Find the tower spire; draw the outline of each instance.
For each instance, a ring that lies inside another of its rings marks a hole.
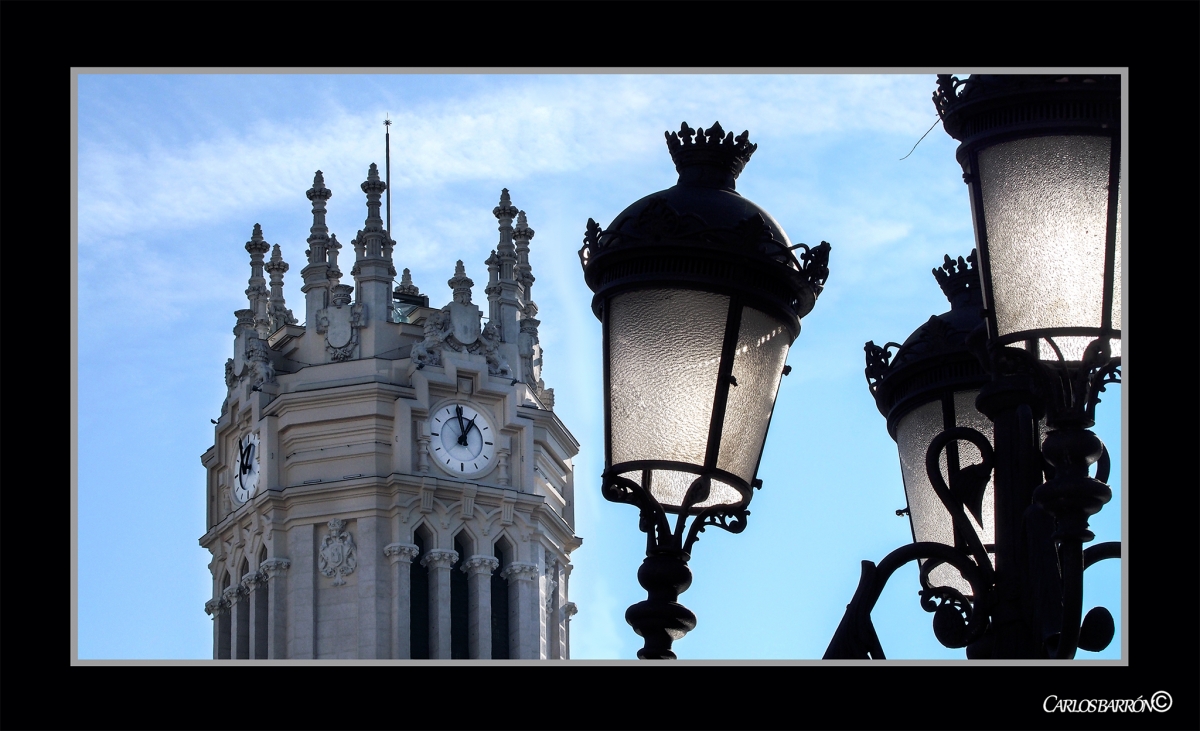
[[[512,204],[509,192],[506,188],[502,190],[499,205],[492,211],[499,223],[500,240],[497,249],[497,257],[500,268],[499,275],[500,280],[514,281],[514,268],[517,260],[513,240],[513,232],[512,221],[518,210]]]
[[[504,188],[501,193],[499,205],[492,210],[499,223],[500,240],[493,257],[494,262],[489,264],[489,274],[492,266],[496,267],[496,284],[489,283],[489,289],[495,289],[497,302],[493,306],[489,295],[489,303],[493,318],[499,321],[497,325],[502,333],[502,342],[507,343],[517,343],[520,331],[519,319],[524,305],[521,294],[521,287],[515,276],[518,257],[514,243],[513,219],[518,215],[518,210],[512,203],[508,189]]]
[[[519,211],[516,227],[514,231],[516,261],[515,268],[515,278],[521,284],[523,291],[523,299],[526,304],[532,302],[531,289],[535,279],[532,273],[529,257],[529,244],[535,233],[528,225],[525,211]]]
[[[390,130],[391,122],[389,113],[388,117],[384,119],[385,133],[385,158],[386,208],[387,213],[386,226],[386,232],[390,240],[391,220],[390,189]]]
[[[328,247],[329,241],[328,228],[325,221],[326,203],[332,196],[332,191],[325,187],[322,171],[318,170],[315,174],[312,188],[306,192],[306,196],[312,203],[313,222],[307,242],[309,247],[306,253],[308,263],[301,273],[303,283],[301,291],[306,294],[306,326],[315,327],[317,312],[328,305],[329,278]]]
[[[270,323],[269,331],[274,332],[285,325],[296,323],[296,319],[290,309],[286,307],[283,291],[283,274],[289,270],[289,265],[282,259],[280,244],[275,244],[272,248],[272,254],[270,259],[265,265],[265,269],[270,275],[270,293],[268,305],[268,315]]]
[[[313,222],[307,242],[310,248],[307,252],[309,265],[315,264],[319,265],[325,263],[329,238],[329,230],[326,224],[326,203],[332,196],[332,191],[325,187],[322,170],[315,173],[313,185],[305,194],[312,203]]]
[[[250,307],[254,314],[253,319],[254,327],[259,337],[265,339],[269,334],[269,326],[268,303],[269,295],[263,275],[264,257],[265,253],[270,250],[270,245],[264,240],[260,224],[256,223],[253,229],[251,240],[245,243],[245,248],[251,258],[251,273],[246,291]]]
[[[367,178],[360,187],[366,196],[367,215],[363,227],[358,233],[353,243],[355,251],[355,262],[351,272],[355,280],[356,303],[365,305],[365,321],[370,322],[388,320],[392,311],[392,282],[396,274],[392,259],[393,242],[384,228],[384,222],[380,215],[381,197],[387,186],[380,177],[377,165],[373,162],[369,167]],[[371,338],[383,338],[382,331],[376,331],[367,335],[369,341],[364,346],[364,358],[374,352]],[[382,347],[384,343],[380,339],[377,344]]]
[[[500,303],[501,293],[501,288],[499,284],[499,260],[496,250],[492,250],[491,254],[485,262],[489,278],[484,290],[489,302],[489,319],[500,323],[501,315],[501,307]]]

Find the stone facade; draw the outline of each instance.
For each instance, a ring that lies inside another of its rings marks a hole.
[[[258,224],[246,246],[251,262],[247,307],[236,312],[234,355],[224,367],[228,393],[215,429],[214,445],[201,456],[207,472],[207,530],[199,543],[212,553],[213,597],[204,607],[214,620],[214,658],[473,658],[568,659],[570,618],[576,607],[568,598],[571,552],[582,543],[574,534],[573,461],[579,445],[553,412],[554,392],[543,384],[528,244],[535,234],[504,190],[495,211],[501,240],[487,261],[487,322],[472,300],[473,283],[460,260],[449,283],[453,298],[441,309],[430,308],[406,270],[394,291],[393,241],[383,227],[379,202],[386,187],[373,164],[364,182],[368,218],[354,240],[353,286],[342,284],[338,258],[341,245],[325,226],[325,207],[332,195],[319,171],[309,192],[314,214],[302,276],[306,321],[300,325],[283,299],[284,263],[279,245],[268,245]]]

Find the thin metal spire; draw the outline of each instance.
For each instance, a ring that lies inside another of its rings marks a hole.
[[[386,231],[389,239],[391,238],[390,233],[391,226],[390,183],[390,125],[392,124],[390,118],[390,112],[384,120],[385,130],[385,181],[387,185],[386,192],[386,208],[387,222]]]

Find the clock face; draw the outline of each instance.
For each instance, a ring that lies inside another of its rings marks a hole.
[[[440,406],[430,417],[429,424],[431,437],[432,457],[441,469],[456,477],[474,477],[490,471],[495,459],[495,430],[487,417],[472,406],[464,403],[451,403]]]
[[[239,504],[244,503],[256,494],[260,472],[259,449],[259,436],[252,432],[241,437],[238,442],[238,451],[232,490],[233,496]]]

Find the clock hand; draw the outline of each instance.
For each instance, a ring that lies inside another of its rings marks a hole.
[[[466,447],[466,429],[463,422],[463,409],[461,405],[456,405],[456,415],[460,431],[458,438],[458,444]]]
[[[240,451],[239,460],[240,474],[244,475],[250,471],[251,453],[254,445],[247,443]]]
[[[462,437],[464,446],[467,446],[467,436],[472,428],[476,428],[477,431],[479,427],[475,427],[475,422],[478,417],[478,413],[467,425]]]

